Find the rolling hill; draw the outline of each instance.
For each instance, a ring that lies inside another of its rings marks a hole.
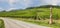
[[[33,7],[29,7],[25,9],[21,10],[23,9],[19,10],[14,10],[6,12],[7,11],[0,12],[0,17],[14,17],[27,18],[36,18],[37,15],[39,18],[45,19],[49,19],[50,14],[50,10],[49,7],[53,5],[45,5],[45,6]],[[59,19],[60,17],[60,6],[53,6],[53,18],[55,19]]]

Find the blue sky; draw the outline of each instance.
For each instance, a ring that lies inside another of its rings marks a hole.
[[[0,11],[4,10],[9,11],[15,9],[24,9],[24,8],[36,6],[45,5],[51,4],[52,5],[60,5],[60,0],[0,0]]]

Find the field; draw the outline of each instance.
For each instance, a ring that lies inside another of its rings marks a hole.
[[[0,12],[0,17],[13,17],[14,19],[21,20],[23,21],[32,23],[45,26],[56,28],[60,28],[60,8],[54,7],[53,8],[52,12],[53,10],[53,17],[52,18],[54,19],[54,23],[52,25],[48,25],[50,24],[48,23],[50,18],[50,8],[49,7],[47,8],[30,8],[18,10],[7,11],[9,12],[4,11]],[[36,20],[37,17],[38,20]]]
[[[5,28],[3,20],[0,19],[0,28]]]
[[[49,19],[50,15],[50,9],[48,8],[31,8],[33,9],[28,9],[20,10],[16,10],[12,11],[14,10],[8,12],[2,11],[4,12],[0,12],[0,17],[13,17],[26,18],[36,18],[37,15],[39,19]],[[53,8],[52,12],[53,10],[53,19],[60,19],[60,8]]]

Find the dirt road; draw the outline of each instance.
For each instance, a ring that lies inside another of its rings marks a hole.
[[[49,27],[36,25],[34,24],[27,23],[22,21],[15,20],[6,18],[0,18],[3,19],[5,24],[5,28],[49,28]]]

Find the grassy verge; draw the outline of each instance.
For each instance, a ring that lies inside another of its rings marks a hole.
[[[37,24],[38,25],[47,26],[53,28],[60,28],[60,21],[59,23],[60,20],[54,20],[55,23],[51,25],[48,24],[49,19],[45,20],[36,20],[30,19],[18,18],[12,18],[15,19],[23,21],[30,23]]]
[[[4,21],[0,19],[0,28],[5,28],[4,25]]]

